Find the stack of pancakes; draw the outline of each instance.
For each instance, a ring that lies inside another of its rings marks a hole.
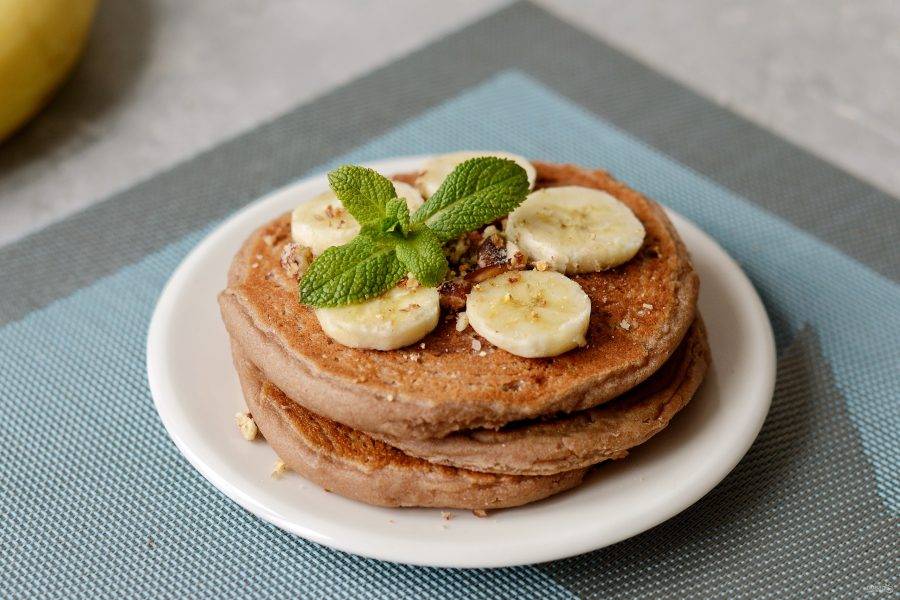
[[[348,348],[325,336],[312,309],[298,303],[297,282],[281,266],[280,253],[290,238],[289,214],[266,224],[249,238],[235,258],[219,300],[248,407],[262,434],[289,468],[331,491],[376,505],[488,509],[514,506],[536,501],[579,484],[590,467],[609,459],[618,459],[666,427],[675,414],[687,404],[702,382],[710,360],[704,329],[696,309],[699,282],[679,235],[658,205],[603,172],[537,162],[537,188],[570,184],[605,190],[630,207],[647,229],[643,247],[632,260],[612,270],[571,276],[591,299],[592,311],[586,346],[553,358],[520,358],[492,346],[469,329],[457,331],[455,315],[446,313],[435,330],[411,347],[389,352]],[[412,182],[417,174],[395,176],[397,180]]]

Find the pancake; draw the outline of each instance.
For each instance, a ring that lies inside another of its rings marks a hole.
[[[363,433],[312,413],[287,397],[281,390],[263,378],[262,373],[241,355],[241,350],[233,344],[234,360],[248,407],[263,436],[290,469],[329,491],[366,503],[389,507],[406,506],[471,509],[495,509],[516,506],[536,501],[571,488],[580,483],[586,471],[582,469],[546,476],[496,475],[437,465],[408,455]]]
[[[280,251],[290,239],[290,215],[278,217],[252,234],[235,258],[229,272],[228,287],[218,296],[223,319],[232,338],[239,344],[249,360],[261,369],[266,379],[309,410],[356,429],[403,439],[434,439],[462,429],[493,428],[515,421],[582,410],[604,403],[643,382],[670,357],[694,319],[698,284],[685,247],[660,206],[601,171],[589,171],[574,166],[537,163],[538,186],[579,185],[605,190],[630,207],[647,229],[643,247],[630,262],[606,271],[572,276],[591,299],[592,311],[586,345],[555,358],[521,358],[480,341],[487,354],[482,357],[472,350],[473,330],[457,332],[452,314],[441,320],[436,329],[411,348],[385,352],[349,348],[331,340],[323,332],[312,309],[298,303],[297,286],[280,265]],[[414,173],[396,178],[410,182]]]
[[[623,458],[631,448],[643,443],[665,428],[676,414],[687,405],[701,384],[708,368],[710,356],[704,327],[699,316],[674,354],[654,375],[622,396],[600,406],[553,419],[510,424],[498,430],[481,429],[454,433],[440,439],[418,440],[380,437],[407,454],[424,458],[432,462],[485,472],[510,473],[525,475],[547,475],[590,466],[609,459]]]

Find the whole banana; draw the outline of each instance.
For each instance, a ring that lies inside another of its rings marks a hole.
[[[33,116],[46,104],[77,62],[85,43],[98,0],[0,0],[0,142]]]

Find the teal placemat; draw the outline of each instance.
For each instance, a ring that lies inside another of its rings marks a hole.
[[[896,590],[900,400],[900,203],[703,99],[528,4],[518,4],[24,240],[0,250],[0,439],[4,440],[0,479],[0,597],[447,597],[889,597]],[[230,212],[280,185],[338,163],[469,147],[504,148],[530,157],[600,166],[699,223],[739,261],[761,293],[776,329],[779,349],[778,382],[772,410],[757,442],[731,475],[697,505],[645,534],[603,550],[545,565],[488,571],[458,571],[405,567],[354,557],[295,538],[256,519],[218,493],[178,455],[156,417],[145,381],[144,344],[150,313],[165,281],[191,247]]]

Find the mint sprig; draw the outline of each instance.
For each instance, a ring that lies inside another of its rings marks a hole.
[[[348,164],[328,173],[329,185],[347,210],[361,224],[361,233],[348,244],[329,248],[313,261],[300,283],[300,302],[317,307],[334,307],[363,301],[384,294],[409,272],[422,284],[433,287],[442,281],[448,268],[442,244],[505,216],[523,201],[528,191],[528,180],[524,169],[512,161],[495,157],[479,157],[462,162],[444,181],[434,195],[411,216],[405,200],[397,197],[392,182],[373,170]]]
[[[414,215],[416,221],[423,222],[444,242],[454,239],[506,215],[518,206],[527,194],[529,187],[527,175],[523,168],[511,160],[494,157],[482,157],[468,160],[459,165],[447,176],[438,189]]]
[[[395,251],[396,242],[390,238],[381,238],[369,235],[360,235],[347,244],[328,248],[314,261],[300,282],[300,297],[304,303],[318,307],[337,306],[361,301],[380,295],[395,285],[407,272],[407,268],[398,258]]]
[[[396,193],[391,181],[371,169],[353,165],[344,165],[328,173],[328,178],[331,189],[341,201],[345,209],[363,226],[376,224],[386,216],[386,206],[389,200],[396,198]]]

